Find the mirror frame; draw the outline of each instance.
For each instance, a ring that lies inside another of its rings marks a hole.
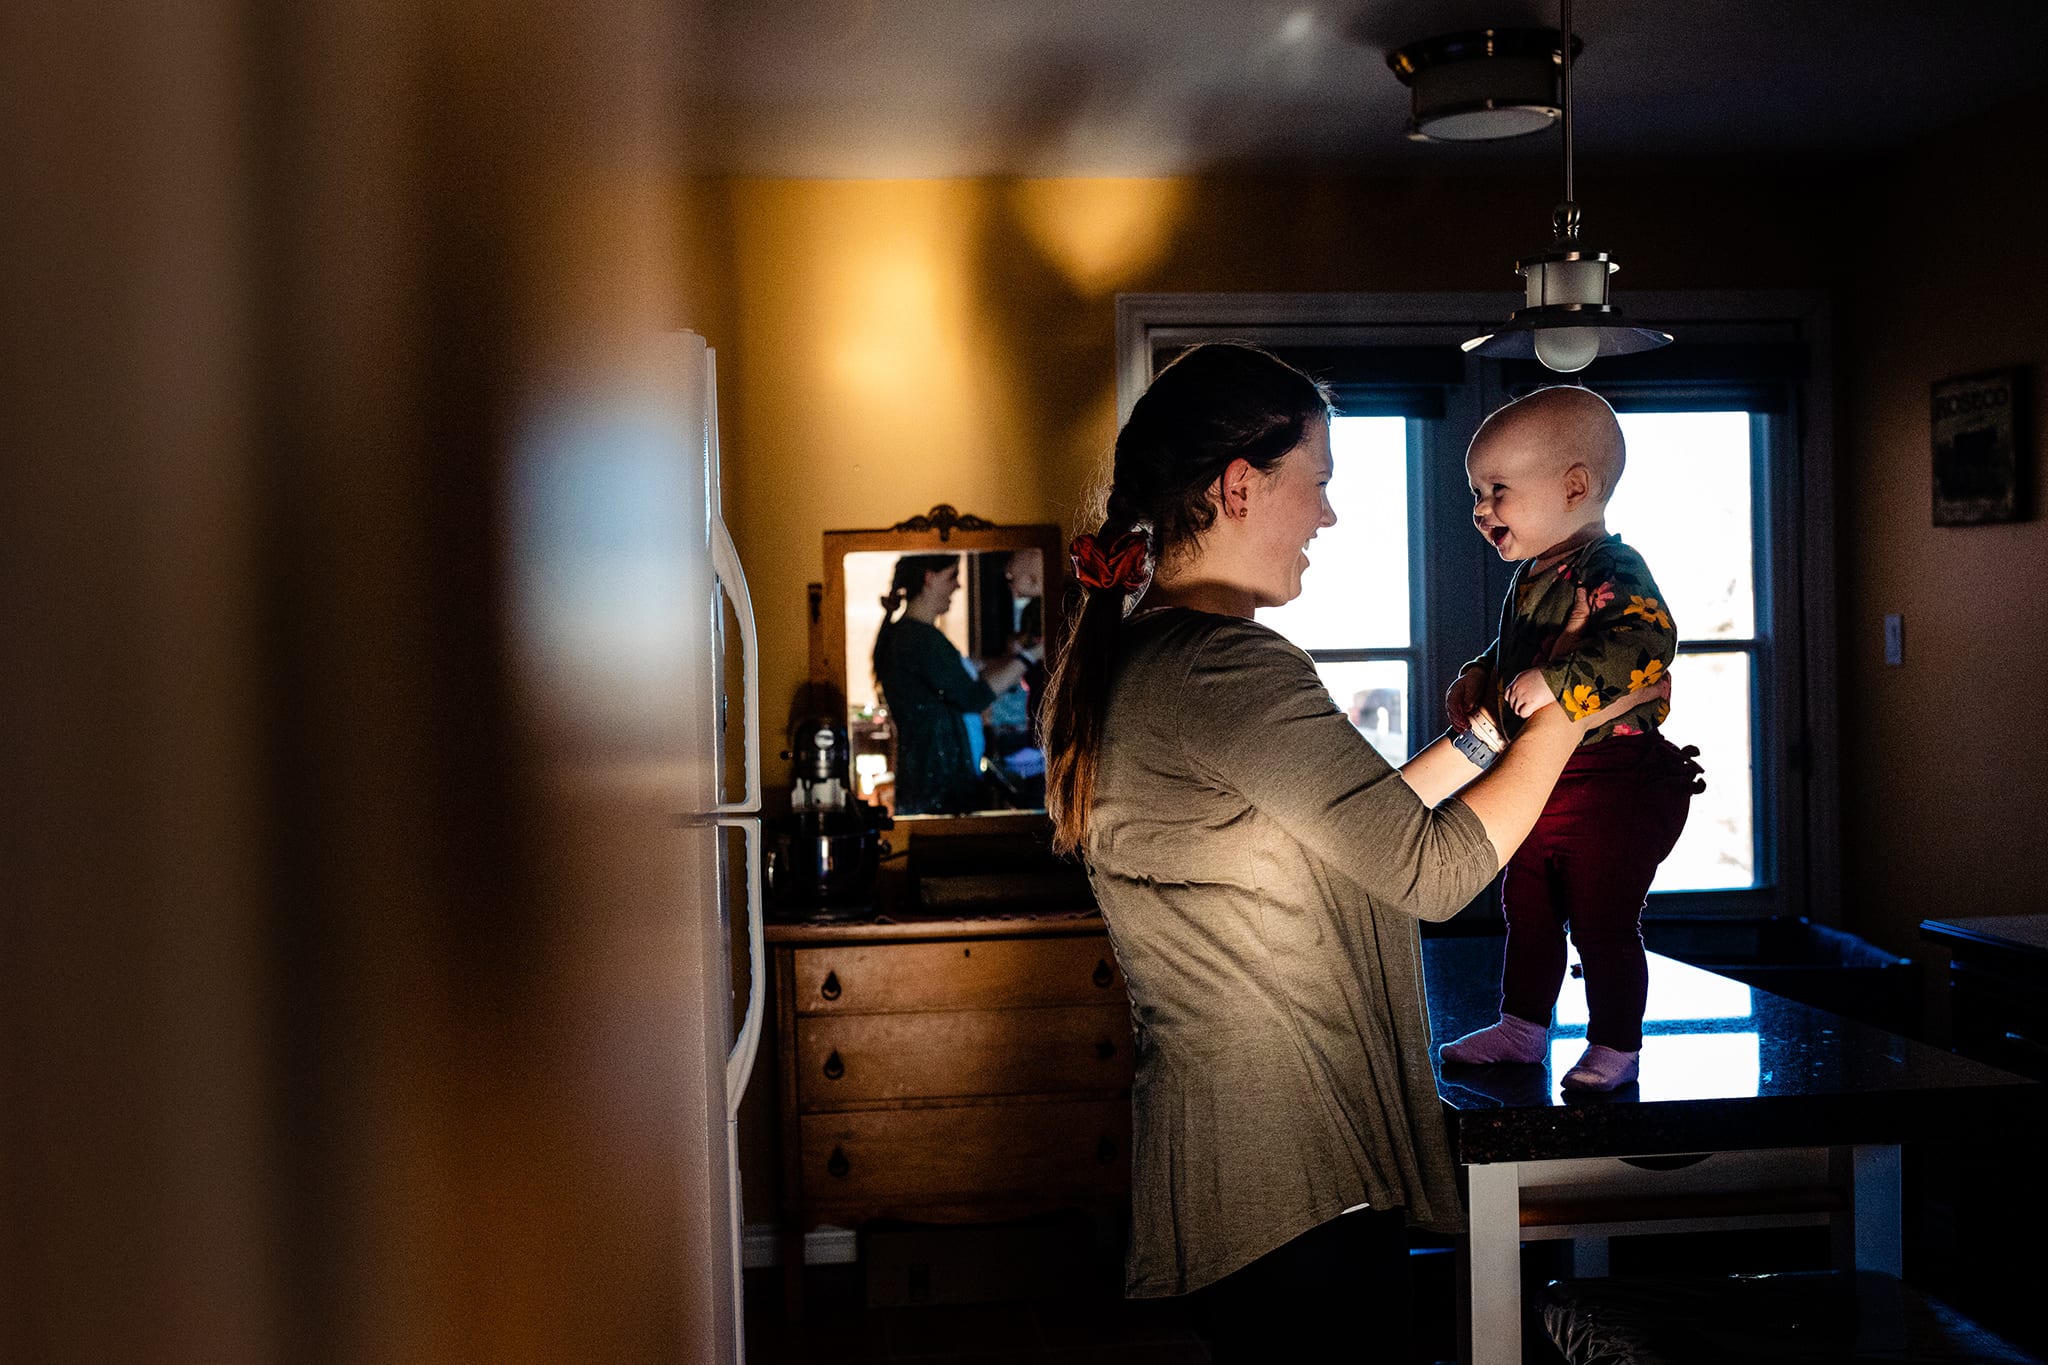
[[[884,529],[830,530],[823,533],[823,584],[820,625],[811,661],[812,682],[835,688],[842,701],[850,695],[846,638],[846,592],[844,556],[856,552],[879,552],[900,554],[1041,549],[1044,562],[1042,610],[1048,651],[1062,637],[1070,568],[1062,530],[1057,524],[1045,523],[1003,526],[939,503],[928,512]],[[898,830],[936,834],[1022,832],[1051,827],[1042,809],[953,816],[914,816],[897,826]]]

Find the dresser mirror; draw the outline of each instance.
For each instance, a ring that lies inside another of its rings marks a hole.
[[[929,822],[950,830],[999,829],[1043,819],[1043,760],[1032,727],[1044,683],[1047,642],[1057,638],[1066,564],[1057,525],[1000,526],[942,505],[887,529],[829,531],[824,534],[824,581],[812,676],[844,697],[854,794],[887,808],[899,823]]]

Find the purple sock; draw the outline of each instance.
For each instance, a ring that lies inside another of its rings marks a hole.
[[[1545,1058],[1548,1042],[1548,1028],[1504,1012],[1497,1023],[1471,1033],[1443,1046],[1440,1051],[1441,1059],[1448,1063],[1475,1065],[1502,1063],[1541,1063]]]
[[[1610,1091],[1638,1078],[1640,1052],[1624,1052],[1598,1044],[1588,1045],[1583,1055],[1561,1079],[1561,1084],[1565,1089],[1584,1091]]]

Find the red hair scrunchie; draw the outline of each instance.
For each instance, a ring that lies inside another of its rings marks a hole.
[[[1085,533],[1075,538],[1069,546],[1076,579],[1089,589],[1116,589],[1128,591],[1138,588],[1144,581],[1149,542],[1145,532],[1133,529],[1116,538],[1106,555],[1096,535]]]

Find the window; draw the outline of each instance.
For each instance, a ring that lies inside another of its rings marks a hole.
[[[1629,447],[1628,467],[1607,523],[1645,555],[1681,634],[1670,739],[1699,747],[1708,784],[1653,889],[1652,914],[1834,914],[1832,763],[1832,716],[1816,699],[1833,676],[1827,445],[1824,312],[1804,295],[1763,298],[1663,297],[1645,316],[1708,319],[1666,351],[1598,362],[1582,379],[1616,406]],[[1462,452],[1479,419],[1522,391],[1565,380],[1524,362],[1492,362],[1461,354],[1454,343],[1495,308],[1462,296],[1130,296],[1118,302],[1126,406],[1155,368],[1197,340],[1238,339],[1265,345],[1334,385],[1342,414],[1331,430],[1336,466],[1329,494],[1339,522],[1316,538],[1302,598],[1259,617],[1309,651],[1338,706],[1389,761],[1399,763],[1443,731],[1442,690],[1459,665],[1493,639],[1510,571],[1472,531]]]
[[[1608,527],[1641,552],[1655,577],[1680,633],[1672,714],[1664,733],[1676,744],[1697,746],[1708,771],[1707,790],[1695,798],[1681,841],[1661,866],[1653,891],[1686,891],[1753,887],[1756,883],[1758,785],[1751,752],[1759,689],[1767,682],[1760,674],[1756,603],[1752,428],[1758,418],[1747,411],[1620,412],[1628,455],[1624,476],[1609,506]]]
[[[1349,416],[1336,419],[1331,432],[1334,473],[1327,492],[1338,520],[1310,545],[1311,571],[1304,577],[1301,597],[1283,607],[1261,611],[1258,618],[1310,652],[1340,709],[1391,764],[1404,763],[1415,747],[1410,723],[1417,663],[1412,622],[1414,587],[1410,570],[1409,421],[1393,416]],[[1359,593],[1359,584],[1372,584],[1374,591]]]

